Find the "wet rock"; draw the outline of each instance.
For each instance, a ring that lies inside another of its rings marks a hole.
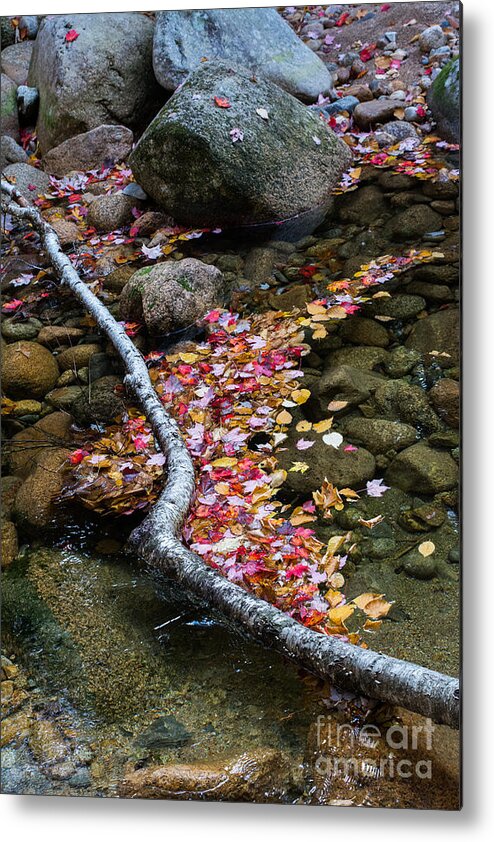
[[[253,81],[247,71],[216,62],[208,62],[192,73],[147,129],[128,160],[137,181],[154,200],[179,222],[202,226],[235,226],[286,219],[329,202],[332,188],[351,161],[349,149],[321,121],[317,116],[275,85],[261,80]],[[211,94],[212,90],[230,102],[231,108],[219,108]],[[244,138],[234,143],[231,133],[240,129]],[[293,160],[297,160],[297,180],[293,178]]]
[[[37,88],[24,85],[20,85],[17,90],[17,104],[20,122],[24,124],[33,125],[36,123],[39,107],[39,92]]]
[[[174,716],[160,716],[151,723],[134,741],[134,745],[139,748],[147,750],[152,753],[168,747],[176,747],[184,745],[191,741],[191,735],[187,730],[182,723],[177,720]]]
[[[77,242],[83,239],[82,234],[76,223],[63,219],[53,219],[50,223],[52,226],[60,241],[62,247],[72,246]]]
[[[140,270],[133,275],[124,289],[120,299],[120,315],[123,319],[135,321],[144,320],[149,333],[153,335],[163,335],[189,326],[224,299],[225,291],[225,283],[222,273],[214,266],[209,265],[193,258],[187,258],[183,260],[158,264],[150,269]]]
[[[22,482],[22,478],[15,476],[5,475],[2,476],[0,481],[1,485],[1,493],[2,515],[5,519],[10,519],[16,494]]]
[[[398,213],[391,218],[386,227],[387,234],[393,241],[414,241],[427,233],[441,230],[443,223],[442,217],[431,209],[429,205],[425,204],[416,204]]]
[[[26,529],[32,529],[47,528],[53,524],[56,511],[56,501],[64,486],[65,478],[65,470],[70,450],[62,448],[49,447],[36,458],[37,466],[24,482],[17,493],[14,506],[14,515],[16,523]]]
[[[322,436],[314,433],[303,434],[303,439],[316,442],[308,449],[301,451],[295,446],[302,435],[293,431],[288,433],[288,438],[276,452],[279,467],[288,472],[284,487],[298,494],[310,496],[327,479],[338,487],[361,488],[363,484],[374,476],[375,466],[374,456],[368,451],[360,447],[355,451],[345,451],[344,446],[349,443],[345,441],[337,448],[325,443]],[[304,473],[289,471],[295,462],[305,462],[310,467]]]
[[[417,281],[414,281],[406,287],[407,292],[421,296],[430,301],[444,303],[451,301],[453,297],[452,293],[448,286]]]
[[[17,477],[25,478],[38,466],[40,458],[51,447],[59,447],[66,443],[70,436],[69,432],[72,420],[68,413],[54,412],[41,419],[31,427],[21,431],[13,436],[8,446],[10,472]]]
[[[390,353],[384,348],[368,346],[352,346],[334,350],[328,356],[328,363],[335,367],[342,365],[351,367],[367,371],[379,371],[383,366],[386,368]]]
[[[397,120],[386,123],[383,127],[383,131],[390,135],[393,139],[394,143],[399,142],[408,138],[419,138],[416,129],[410,124],[400,120]]]
[[[366,306],[365,311],[377,315],[385,316],[394,319],[405,321],[411,319],[424,310],[426,303],[423,298],[415,295],[405,294],[396,294],[389,298],[378,299]]]
[[[364,102],[373,100],[373,95],[368,85],[359,83],[353,85],[345,90],[345,95],[348,96],[354,97],[360,101],[360,102]]]
[[[392,378],[401,378],[408,374],[421,360],[420,352],[412,350],[400,345],[392,350],[387,357],[384,363],[384,367],[387,374]]]
[[[50,177],[41,170],[26,163],[15,163],[7,166],[4,171],[4,174],[8,179],[31,205],[39,195],[46,193],[50,186]]]
[[[401,452],[393,461],[386,472],[385,479],[387,484],[395,485],[405,491],[434,495],[440,492],[450,490],[456,486],[458,479],[458,466],[448,453],[435,450],[422,443],[418,443]]]
[[[72,412],[72,408],[74,404],[80,396],[81,392],[81,385],[65,385],[54,389],[47,393],[45,399],[48,405],[65,412]]]
[[[451,143],[460,143],[460,67],[459,58],[457,58],[445,65],[430,87],[427,96],[427,103],[436,121],[439,134]]]
[[[19,125],[16,94],[18,85],[2,72],[0,83],[0,96],[2,124],[2,134],[9,136],[15,141],[19,141]]]
[[[33,43],[26,39],[1,50],[1,72],[11,79],[17,85],[25,85],[27,82],[28,73],[33,47]]]
[[[55,724],[47,720],[41,719],[35,719],[33,723],[32,732],[30,738],[30,746],[36,760],[42,765],[51,765],[66,760],[69,753],[68,747],[60,731]]]
[[[459,270],[457,266],[449,265],[424,264],[415,268],[410,274],[413,279],[425,283],[433,283],[450,286],[458,285],[459,281]]]
[[[90,360],[93,355],[100,353],[100,345],[93,343],[87,343],[70,347],[60,353],[56,358],[60,371],[71,370],[77,370],[89,365]]]
[[[16,399],[43,397],[54,386],[59,374],[57,362],[51,352],[37,343],[28,341],[19,341],[7,346],[2,356],[2,386],[9,397]]]
[[[338,202],[338,209],[340,218],[345,222],[352,222],[363,225],[370,223],[381,216],[387,209],[387,202],[381,190],[375,185],[370,185],[360,187],[357,191],[351,192],[341,197]]]
[[[67,139],[102,125],[114,124],[127,126],[132,129],[144,126],[165,99],[154,77],[152,63],[153,22],[146,16],[136,13],[99,13],[95,15],[80,14],[48,16],[43,19],[34,47],[29,73],[29,84],[38,88],[40,95],[40,109],[36,128],[42,154]],[[76,29],[79,38],[69,44],[64,41],[67,29]]]
[[[392,380],[378,384],[373,397],[372,404],[376,409],[377,414],[393,420],[399,420],[412,425],[422,431],[434,432],[442,427],[441,423],[434,410],[430,407],[427,396],[419,386],[412,385],[400,380]]]
[[[21,745],[24,740],[30,735],[32,723],[32,716],[30,711],[24,708],[16,711],[2,720],[2,726],[0,740],[0,747],[3,748],[8,745]]]
[[[444,378],[434,385],[429,394],[431,401],[439,416],[445,420],[447,424],[458,429],[460,421],[460,388],[458,382],[448,378]]]
[[[87,220],[88,226],[96,228],[96,231],[106,233],[118,229],[130,223],[133,219],[132,208],[136,205],[133,199],[126,196],[121,192],[109,195],[97,197],[90,205],[87,216]]]
[[[446,42],[446,37],[441,26],[435,25],[427,28],[420,33],[418,41],[419,47],[422,53],[428,53],[443,46]]]
[[[398,519],[399,525],[410,532],[427,532],[434,528],[440,527],[444,522],[446,518],[446,513],[442,507],[431,504],[425,504],[408,510],[401,513]]]
[[[451,364],[457,363],[459,358],[460,337],[459,328],[459,312],[455,307],[446,310],[442,310],[416,322],[405,343],[407,347],[418,351],[423,354],[434,352],[450,354]]]
[[[341,430],[351,442],[360,444],[374,454],[384,454],[391,450],[397,451],[410,446],[417,441],[417,432],[411,425],[385,419],[349,418],[343,420],[340,425]]]
[[[43,160],[45,170],[57,176],[62,176],[74,170],[86,171],[106,167],[111,167],[115,164],[126,159],[132,148],[133,142],[133,132],[124,126],[102,125],[87,132],[73,136],[47,152]]]
[[[359,105],[359,101],[356,97],[347,95],[338,99],[331,103],[319,106],[312,106],[312,107],[316,113],[327,119],[327,118],[345,111],[352,115],[355,108]]]
[[[244,269],[245,277],[257,284],[264,283],[271,279],[275,263],[277,259],[277,255],[274,249],[267,247],[257,247],[250,250],[247,256]]]
[[[331,76],[321,60],[304,45],[289,26],[274,9],[246,9],[242,8],[159,12],[157,16],[153,50],[153,61],[156,78],[166,90],[173,91],[198,67],[205,56],[210,60],[223,60],[248,69],[250,76],[255,75],[273,82],[294,96],[309,102],[316,100],[320,93],[329,93],[333,88]]]
[[[124,406],[122,391],[122,382],[120,378],[114,375],[107,375],[93,381],[89,389],[77,387],[78,392],[71,404],[71,411],[78,424],[84,426],[97,422],[108,423],[123,412]]]
[[[2,569],[8,567],[16,559],[18,552],[18,543],[17,532],[14,523],[9,520],[2,518],[1,525],[1,563]]]
[[[1,136],[0,145],[0,166],[2,170],[10,164],[19,163],[26,163],[28,159],[28,156],[24,149],[11,137],[6,134]]]
[[[42,404],[38,401],[30,399],[22,400],[16,402],[11,414],[13,418],[35,415],[39,415],[42,409]]]
[[[317,390],[317,397],[323,416],[331,412],[327,409],[329,402],[346,402],[346,406],[341,408],[346,411],[367,401],[383,382],[383,378],[378,374],[345,365],[325,369],[318,383]]]
[[[353,113],[353,118],[357,126],[366,131],[372,128],[377,124],[387,123],[393,115],[399,104],[397,101],[390,98],[383,98],[366,102],[362,102],[356,107]]]
[[[146,768],[130,773],[119,786],[119,795],[123,797],[158,798],[194,798],[227,801],[246,801],[260,803],[279,799],[289,786],[290,774],[288,762],[280,752],[272,749],[259,749],[242,754],[237,757],[221,759],[207,763],[183,764],[168,764],[163,766]]]
[[[11,45],[14,44],[15,38],[15,26],[12,25],[13,16],[0,16],[1,32],[1,46],[2,50]]]
[[[22,321],[21,321],[14,318],[2,320],[2,329],[1,327],[2,336],[9,341],[31,340],[36,338],[40,330],[41,324],[38,319],[29,319]]]
[[[352,316],[343,323],[341,327],[340,334],[343,339],[358,345],[363,345],[386,348],[389,344],[389,337],[386,329],[380,324],[372,319],[356,316]]]
[[[403,556],[401,560],[404,571],[409,577],[420,580],[430,580],[436,575],[437,569],[437,563],[433,555],[423,557],[416,548]]]
[[[111,272],[103,277],[103,284],[104,288],[117,293],[121,293],[127,283],[135,272],[135,268],[131,265],[122,265],[124,266],[119,266]]]

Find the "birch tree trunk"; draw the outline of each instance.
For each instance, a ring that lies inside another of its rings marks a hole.
[[[140,405],[166,458],[166,484],[156,504],[130,538],[131,547],[149,567],[175,579],[192,593],[219,611],[242,632],[340,688],[403,707],[455,728],[459,728],[460,708],[459,680],[421,666],[358,647],[308,629],[275,607],[253,595],[209,567],[180,541],[179,535],[194,492],[195,482],[193,465],[176,423],[165,411],[152,386],[143,358],[123,329],[82,280],[63,251],[55,231],[42,217],[37,209],[27,203],[12,185],[2,180],[1,188],[6,197],[1,208],[17,219],[29,222],[41,237],[42,244],[60,281],[68,286],[114,345],[126,368],[125,385]]]

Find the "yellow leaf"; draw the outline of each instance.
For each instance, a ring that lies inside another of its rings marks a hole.
[[[329,430],[332,426],[333,418],[331,418],[316,423],[312,426],[314,430],[319,433],[323,433]]]
[[[237,459],[230,457],[223,457],[216,460],[211,463],[213,467],[234,467],[237,463]]]
[[[325,597],[332,609],[341,603],[343,599],[343,596],[340,591],[331,589],[326,592]]]
[[[307,312],[312,315],[323,315],[327,313],[327,308],[323,305],[316,302],[311,302],[306,305]]]
[[[219,482],[214,486],[215,490],[218,494],[227,495],[230,493],[230,488],[228,484],[227,483]]]
[[[397,108],[393,113],[395,118],[399,120],[403,119],[405,115],[405,112],[403,108]]]
[[[187,364],[191,364],[195,362],[199,359],[199,355],[192,353],[181,352],[183,353],[180,353],[180,358],[183,362]]]
[[[362,610],[364,610],[368,604],[376,599],[382,598],[383,594],[379,594],[368,592],[366,592],[353,599],[352,601],[356,606]]]
[[[296,430],[299,432],[307,432],[311,430],[312,428],[312,423],[304,420],[305,421],[300,421],[296,426]]]
[[[289,468],[289,472],[296,472],[305,473],[308,469],[309,471],[309,466],[307,463],[303,462],[293,462],[291,467]]]
[[[419,553],[424,557],[431,555],[435,550],[435,545],[432,541],[427,541],[420,544],[418,548]]]
[[[345,488],[339,490],[340,495],[342,495],[349,499],[360,499],[359,494],[353,490],[349,488]]]
[[[391,608],[391,603],[388,602],[380,597],[369,602],[364,609],[364,613],[372,619],[376,620],[386,616]]]
[[[316,339],[322,339],[326,337],[327,335],[327,330],[321,325],[316,328],[313,333],[313,338]]]
[[[304,511],[301,507],[297,507],[290,518],[290,522],[291,522],[293,526],[298,526],[308,522],[314,521],[316,519],[315,516],[309,514]]]
[[[332,306],[327,312],[327,319],[346,319],[348,314],[344,308],[339,305]]]
[[[366,620],[363,626],[363,629],[367,631],[376,631],[381,627],[382,623],[382,621],[378,620],[376,621],[369,619],[367,620]]]
[[[342,588],[345,582],[343,575],[339,572],[335,572],[329,579],[329,584],[334,588],[338,589]]]
[[[294,402],[299,405],[305,403],[309,398],[311,394],[308,389],[293,390],[291,397]]]
[[[276,417],[276,423],[281,425],[288,424],[292,421],[292,415],[288,412],[286,410],[282,410]]]
[[[328,542],[327,547],[327,551],[330,555],[334,555],[341,548],[345,541],[347,536],[346,535],[340,536],[336,535],[331,538]]]
[[[348,406],[348,401],[332,401],[328,403],[327,408],[330,412],[335,412],[339,411],[343,409]]]
[[[348,603],[329,610],[329,617],[332,622],[339,625],[343,623],[353,612],[355,610],[355,606],[349,603]]]

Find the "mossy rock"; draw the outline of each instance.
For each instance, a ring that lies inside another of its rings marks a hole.
[[[16,399],[44,397],[46,393],[52,389],[59,375],[59,369],[54,356],[49,350],[34,342],[28,341],[19,341],[7,346],[2,355],[2,386],[9,397]]]
[[[316,115],[276,85],[255,77],[246,69],[212,61],[204,64],[192,73],[160,112],[144,133],[130,157],[129,162],[137,181],[149,195],[177,221],[201,227],[236,226],[284,220],[312,209],[329,201],[332,190],[351,161],[350,150]],[[235,131],[242,132],[242,138],[234,142]],[[228,107],[220,107],[223,100]]]
[[[445,65],[432,84],[427,97],[429,107],[437,123],[438,133],[448,141],[454,143],[459,143],[461,131],[460,118],[461,75],[460,60],[457,58]]]

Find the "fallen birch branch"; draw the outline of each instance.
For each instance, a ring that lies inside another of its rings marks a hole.
[[[253,639],[285,656],[339,688],[403,707],[455,728],[459,728],[460,708],[458,679],[311,631],[275,607],[241,588],[205,564],[202,559],[181,543],[179,535],[195,489],[195,481],[193,465],[176,422],[167,414],[153,388],[143,358],[123,329],[79,276],[62,249],[56,233],[34,206],[29,205],[12,185],[2,179],[1,190],[9,199],[2,202],[2,209],[17,219],[29,222],[38,233],[60,282],[68,286],[113,344],[126,368],[125,385],[139,403],[149,422],[160,448],[166,457],[166,484],[154,507],[130,538],[132,548],[149,567],[175,579],[191,592],[219,611],[239,629]]]

